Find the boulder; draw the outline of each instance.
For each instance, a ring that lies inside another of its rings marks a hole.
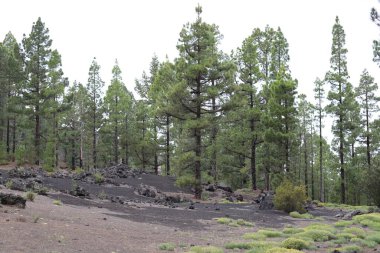
[[[9,194],[3,193],[0,192],[0,203],[3,205],[14,205],[20,208],[25,208],[26,203],[26,199],[25,199],[21,196],[13,194]]]
[[[81,186],[77,186],[73,188],[69,193],[71,195],[81,197],[89,197],[89,192],[82,187]]]
[[[260,194],[258,199],[255,202],[259,204],[259,209],[264,210],[269,210],[274,208],[274,204],[273,202],[274,196],[273,192],[271,192],[267,191],[269,192],[264,192]]]
[[[149,186],[144,184],[140,184],[138,188],[137,189],[137,193],[140,195],[152,198],[155,198],[158,194],[158,192],[156,188],[152,186]]]
[[[347,213],[341,218],[344,220],[351,220],[354,216],[364,214],[359,210],[356,210],[352,211],[348,213]]]

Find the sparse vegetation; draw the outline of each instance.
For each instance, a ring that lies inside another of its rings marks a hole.
[[[159,245],[159,249],[165,251],[174,251],[175,247],[175,245],[171,243],[163,243]]]
[[[223,249],[213,246],[195,246],[190,248],[190,252],[199,253],[223,253]]]
[[[35,198],[35,196],[36,196],[34,192],[29,191],[25,194],[25,198],[28,200],[33,202]]]
[[[6,188],[11,189],[12,189],[13,185],[13,181],[12,180],[8,180],[5,185]]]
[[[102,174],[98,172],[97,172],[92,175],[94,175],[95,183],[99,184],[104,182],[105,180]]]
[[[291,212],[289,214],[292,218],[305,219],[313,219],[314,217],[314,216],[308,213],[306,213],[300,214],[299,212],[295,211]]]
[[[357,253],[361,252],[361,247],[360,247],[356,245],[346,245],[348,246],[339,247],[341,248],[336,248],[330,251],[332,252],[349,253]]]
[[[279,231],[271,230],[258,230],[257,233],[260,234],[261,234],[269,238],[280,237],[284,236],[283,235],[283,233]]]
[[[235,220],[230,218],[222,217],[220,218],[215,218],[215,219],[218,223],[236,227],[238,226],[242,226],[253,227],[254,225],[253,223],[246,221],[242,219]]]
[[[61,206],[62,204],[61,200],[54,200],[53,203],[54,205]]]

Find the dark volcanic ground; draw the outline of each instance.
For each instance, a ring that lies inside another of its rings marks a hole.
[[[175,186],[174,182],[174,178],[154,175],[150,174],[140,174],[134,177],[112,179],[117,184],[96,184],[73,179],[69,177],[57,178],[39,175],[39,177],[45,186],[52,190],[48,194],[51,198],[60,200],[65,204],[80,206],[84,206],[90,208],[102,208],[104,214],[115,216],[133,221],[147,223],[164,225],[181,229],[203,229],[212,218],[229,217],[235,219],[242,219],[253,222],[259,226],[278,228],[283,227],[284,224],[292,224],[293,222],[286,213],[274,210],[259,210],[257,203],[235,204],[224,204],[201,202],[196,202],[192,199],[188,202],[170,204],[162,203],[156,203],[154,198],[142,196],[136,193],[136,189],[141,184],[149,185],[154,187],[159,191],[172,194],[184,194],[190,197],[191,191],[182,189]],[[325,219],[333,219],[337,212],[325,209],[319,209],[309,212],[317,216],[325,216]],[[67,194],[72,190],[74,186],[79,186],[86,190],[89,194],[89,198],[77,197]],[[8,171],[1,171],[4,183],[8,176]],[[99,199],[99,195],[105,195],[107,199]],[[191,205],[194,209],[188,209]]]

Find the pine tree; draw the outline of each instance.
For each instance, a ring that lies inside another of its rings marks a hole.
[[[356,95],[360,108],[361,112],[360,117],[360,124],[362,131],[360,136],[362,140],[366,146],[366,157],[368,168],[372,167],[371,166],[371,153],[373,149],[372,144],[373,138],[370,126],[372,122],[371,120],[373,113],[377,113],[379,110],[378,102],[380,101],[380,97],[376,96],[376,92],[378,88],[377,84],[374,82],[374,78],[369,74],[367,70],[364,70],[361,76],[359,85],[356,89]]]
[[[319,196],[319,201],[324,202],[324,187],[323,183],[324,183],[323,177],[324,179],[323,170],[323,138],[322,131],[323,127],[322,120],[324,117],[324,109],[323,104],[325,97],[324,82],[318,78],[317,78],[314,83],[315,84],[314,93],[314,97],[316,101],[316,103],[315,108],[317,112],[317,116],[319,132],[319,191],[320,189]]]
[[[330,64],[330,70],[326,75],[325,80],[332,86],[328,94],[328,99],[330,103],[326,108],[327,112],[334,118],[333,133],[336,139],[337,149],[339,155],[340,171],[340,179],[341,203],[346,203],[346,183],[345,171],[346,165],[345,160],[345,156],[348,149],[347,141],[348,139],[347,132],[350,128],[349,115],[354,106],[354,96],[352,86],[348,80],[349,77],[347,69],[347,62],[346,58],[347,50],[345,47],[345,33],[338,17],[336,17],[332,33],[333,37]]]
[[[104,83],[100,76],[100,67],[97,62],[95,57],[94,58],[89,69],[87,87],[89,97],[90,95],[89,112],[91,116],[91,120],[88,125],[91,127],[92,135],[92,164],[95,169],[97,166],[97,142],[98,132],[101,122],[102,117],[100,108],[101,108],[102,101],[101,97],[102,93],[102,89],[104,85]]]
[[[104,100],[104,110],[107,118],[106,122],[106,126],[110,128],[109,130],[112,134],[111,135],[113,151],[113,161],[117,164],[119,163],[121,146],[120,147],[120,142],[122,135],[123,131],[125,131],[127,122],[126,119],[129,110],[131,110],[132,102],[131,98],[128,93],[127,90],[122,81],[121,72],[117,61],[116,59],[115,65],[112,70],[113,77],[111,81],[111,85],[108,86]]]
[[[155,102],[154,107],[154,114],[159,124],[163,138],[163,143],[160,143],[160,146],[163,146],[165,151],[165,165],[166,175],[170,175],[171,171],[171,165],[170,161],[172,148],[170,143],[171,139],[172,118],[170,114],[169,101],[168,95],[167,91],[177,82],[176,73],[174,65],[167,60],[161,64],[157,72],[157,74],[153,83],[149,90],[148,96],[151,100]]]
[[[223,112],[227,97],[223,96],[230,87],[229,82],[221,81],[213,84],[211,81],[212,77],[209,70],[216,65],[216,61],[220,60],[219,52],[217,46],[221,38],[220,34],[217,27],[203,22],[201,17],[202,9],[199,5],[196,10],[198,16],[195,22],[191,24],[186,24],[181,31],[177,47],[180,55],[176,62],[176,66],[179,77],[178,83],[170,90],[170,101],[172,105],[177,105],[173,116],[184,121],[184,132],[192,139],[189,139],[187,152],[193,159],[193,168],[195,195],[196,199],[201,199],[202,190],[201,186],[202,180],[202,158],[204,154],[202,140],[210,126],[216,112]],[[230,67],[222,70],[226,75],[220,74],[226,81],[232,70]],[[219,100],[219,104],[213,109],[212,99]]]
[[[39,17],[35,23],[33,23],[32,30],[28,37],[24,35],[23,41],[22,41],[24,49],[26,66],[27,80],[28,80],[23,90],[23,100],[26,105],[32,108],[34,120],[34,138],[35,164],[39,165],[41,161],[41,152],[42,147],[41,138],[43,134],[42,131],[43,108],[46,97],[45,93],[49,85],[49,63],[52,53],[51,47],[52,43],[49,34],[49,29],[46,28],[44,24]]]

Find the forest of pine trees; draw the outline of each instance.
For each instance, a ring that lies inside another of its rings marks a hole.
[[[201,199],[203,182],[228,185],[235,189],[242,188],[273,190],[286,178],[305,186],[310,199],[353,204],[370,204],[378,198],[380,174],[380,128],[378,87],[370,73],[364,67],[359,83],[351,83],[347,67],[347,51],[344,28],[338,17],[332,25],[331,58],[326,64],[327,74],[315,78],[313,99],[297,91],[298,81],[292,74],[289,64],[289,44],[281,29],[267,26],[263,29],[257,28],[229,55],[219,49],[222,37],[217,25],[204,22],[202,18],[202,8],[197,6],[195,22],[185,24],[180,32],[177,45],[178,57],[173,61],[153,56],[147,72],[143,72],[141,78],[136,79],[134,92],[128,90],[121,77],[122,73],[117,60],[110,71],[112,78],[110,83],[104,82],[99,72],[101,65],[95,57],[89,64],[87,83],[71,82],[64,74],[59,51],[55,49],[47,27],[40,17],[19,43],[9,31],[0,46],[0,163],[15,162],[19,165],[37,165],[50,172],[59,168],[99,168],[121,163],[144,171],[176,176],[178,185],[190,185],[194,187],[196,197]],[[374,41],[374,62],[380,62],[380,42]],[[326,116],[333,120],[332,130],[326,128],[324,124]],[[380,23],[375,9],[370,14],[376,24]],[[333,138],[331,144],[326,138],[332,134]]]

